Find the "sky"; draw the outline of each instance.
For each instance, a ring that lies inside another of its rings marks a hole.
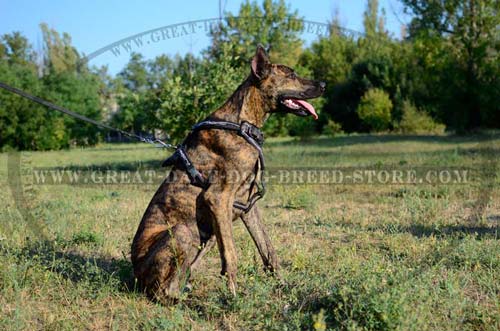
[[[42,35],[38,24],[44,22],[60,33],[67,32],[72,38],[73,44],[81,54],[88,55],[119,40],[150,30],[179,23],[219,17],[219,1],[224,11],[236,14],[243,0],[152,0],[146,1],[130,0],[126,1],[108,0],[0,0],[0,35],[18,30],[28,38],[36,51],[42,48]],[[208,45],[209,40],[206,34],[207,23],[199,22],[193,25],[185,24],[178,25],[175,31],[170,28],[142,35],[138,41],[132,40],[129,45],[123,44],[117,45],[119,53],[109,50],[94,56],[88,61],[91,66],[108,66],[109,72],[116,75],[129,59],[130,51],[140,52],[147,58],[153,58],[160,54],[176,55],[190,52],[197,54]],[[290,7],[298,10],[300,16],[309,21],[325,23],[331,20],[333,14],[337,8],[343,27],[359,31],[363,30],[362,17],[366,4],[366,0],[287,0]],[[399,0],[379,0],[380,6],[386,10],[386,27],[397,38],[400,34],[401,22],[405,23],[409,20],[403,13]],[[313,32],[302,34],[307,44],[316,39],[319,34]],[[317,26],[312,26],[310,31],[316,31]]]

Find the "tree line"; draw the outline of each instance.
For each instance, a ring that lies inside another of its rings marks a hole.
[[[329,23],[329,34],[316,40],[307,48],[300,36],[303,26],[300,14],[282,0],[265,0],[261,3],[245,1],[236,14],[227,13],[227,19],[210,31],[211,43],[198,57],[192,54],[170,56],[164,55],[148,60],[134,52],[123,70],[113,77],[107,71],[107,67],[91,68],[82,60],[82,55],[72,46],[69,34],[61,34],[42,23],[43,50],[36,52],[25,37],[17,31],[0,37],[0,81],[24,90],[89,117],[132,132],[150,135],[166,136],[175,142],[180,141],[194,124],[222,104],[249,72],[248,63],[258,43],[268,46],[271,60],[291,66],[301,75],[327,81],[327,90],[323,97],[314,101],[316,109],[320,110],[320,119],[315,122],[289,115],[273,115],[264,128],[267,136],[294,135],[304,137],[321,133],[390,131],[411,134],[435,134],[447,130],[463,134],[481,128],[500,128],[500,122],[500,28],[499,2],[492,0],[400,0],[412,20],[408,26],[402,26],[402,38],[395,38],[386,30],[384,10],[379,9],[378,0],[367,0],[363,18],[364,36],[353,36],[345,33],[336,14]],[[74,145],[92,145],[101,141],[106,133],[93,126],[49,110],[0,90],[0,149],[44,150],[65,148]]]

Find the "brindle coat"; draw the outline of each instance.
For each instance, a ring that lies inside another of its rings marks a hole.
[[[278,270],[278,260],[274,249],[262,224],[259,210],[256,205],[246,214],[232,206],[235,201],[245,202],[251,194],[252,177],[258,160],[258,151],[234,131],[213,129],[198,131],[188,136],[184,143],[187,154],[197,169],[203,173],[217,173],[217,177],[206,190],[191,185],[186,173],[174,167],[167,178],[158,189],[147,208],[134,238],[132,246],[132,259],[135,276],[142,287],[150,297],[164,303],[175,302],[192,269],[197,265],[201,257],[217,242],[222,262],[222,274],[227,277],[229,288],[234,295],[236,290],[237,255],[233,238],[232,222],[241,217],[255,243],[267,270],[274,272]],[[207,119],[228,121],[239,123],[246,121],[261,128],[270,113],[281,111],[290,112],[303,116],[308,115],[302,110],[292,110],[281,103],[284,97],[302,99],[314,98],[322,94],[325,87],[323,83],[297,77],[291,68],[281,65],[271,64],[263,48],[259,45],[251,65],[251,73],[221,108],[212,113]],[[224,176],[237,173],[246,176]]]

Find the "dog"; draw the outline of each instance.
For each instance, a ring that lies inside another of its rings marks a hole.
[[[243,201],[255,193],[254,176],[259,159],[259,151],[236,132],[229,130],[212,129],[193,132],[183,141],[185,153],[194,167],[201,173],[214,173],[219,175],[205,187],[193,185],[188,174],[182,167],[174,165],[170,172],[153,197],[143,216],[132,243],[131,256],[136,280],[150,298],[165,304],[171,304],[178,301],[181,290],[205,253],[217,243],[222,263],[221,274],[226,277],[229,290],[236,296],[237,257],[233,235],[232,223],[238,219],[242,220],[256,245],[266,270],[276,274],[279,265],[275,250],[262,224],[261,215],[257,205],[246,211],[234,207],[235,201]],[[257,128],[261,128],[270,114],[279,112],[290,113],[300,116],[318,117],[313,107],[304,100],[321,96],[325,89],[325,83],[298,77],[294,70],[284,65],[271,63],[263,47],[259,45],[251,62],[249,75],[225,103],[205,120],[224,121],[240,124],[246,122]],[[229,173],[245,174],[230,178]]]

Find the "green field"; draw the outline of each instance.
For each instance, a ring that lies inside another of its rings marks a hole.
[[[500,330],[500,213],[498,156],[500,151],[500,135],[485,135],[463,137],[376,136],[360,135],[298,141],[291,138],[269,139],[264,146],[269,168],[316,167],[390,169],[463,167],[472,171],[466,183],[442,184],[271,184],[267,195],[259,204],[263,210],[266,225],[281,260],[281,280],[264,275],[256,249],[240,221],[234,224],[239,257],[238,297],[232,298],[219,274],[220,264],[217,249],[212,250],[192,278],[193,288],[177,306],[165,307],[152,303],[134,288],[129,257],[130,244],[143,212],[156,189],[155,185],[39,185],[32,183],[32,168],[86,169],[90,167],[123,170],[154,168],[166,157],[165,151],[138,144],[101,145],[94,148],[20,154],[20,176],[17,181],[15,156],[0,153],[0,330],[293,330],[335,329],[354,330]]]

